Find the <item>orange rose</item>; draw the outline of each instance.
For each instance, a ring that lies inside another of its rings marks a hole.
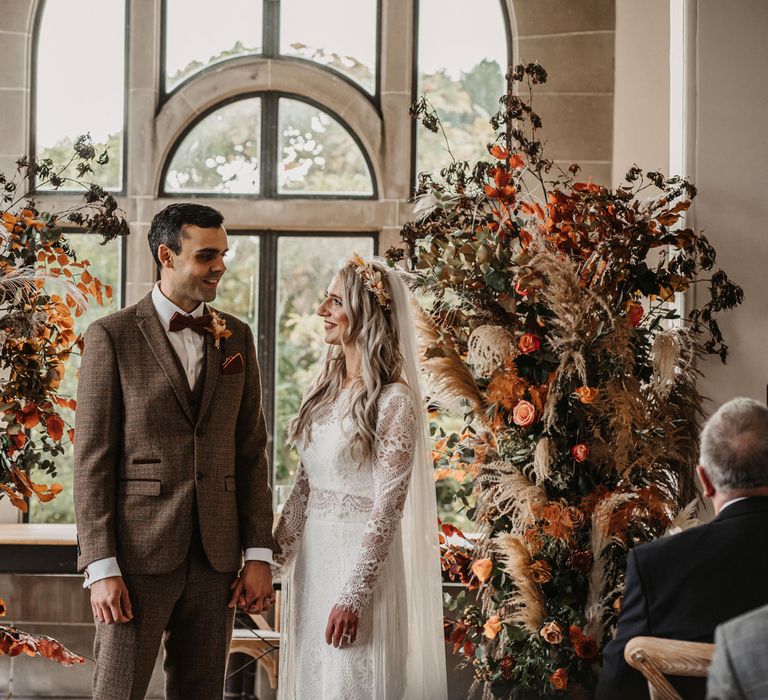
[[[528,568],[528,575],[535,583],[542,584],[546,583],[552,580],[552,572],[551,567],[547,561],[539,559],[534,561]]]
[[[496,637],[502,626],[500,619],[498,615],[494,615],[488,619],[484,626],[484,636],[489,639],[493,639]]]
[[[546,641],[551,644],[560,644],[563,639],[563,631],[561,626],[556,621],[552,621],[540,629],[540,636]]]
[[[524,400],[520,400],[513,409],[513,422],[517,425],[523,427],[527,427],[533,424],[536,419],[536,409],[531,402]]]
[[[484,583],[490,577],[493,567],[492,560],[488,558],[485,558],[474,561],[471,566],[471,570],[481,583]]]
[[[583,386],[576,389],[575,392],[581,402],[585,404],[592,404],[596,399],[599,393],[599,389]]]
[[[563,668],[558,668],[550,677],[550,683],[552,687],[556,690],[563,690],[567,688],[568,682],[568,674],[567,670]]]
[[[589,446],[583,443],[578,443],[572,447],[571,452],[573,459],[577,462],[583,462],[587,460],[589,456]]]
[[[541,346],[541,342],[538,336],[531,333],[525,333],[520,338],[518,342],[518,347],[523,354],[528,354],[539,350]]]
[[[561,518],[563,523],[568,527],[572,529],[576,529],[582,525],[584,521],[584,516],[581,510],[574,506],[568,506],[563,509]]]
[[[632,326],[637,327],[640,325],[641,321],[645,314],[644,309],[642,305],[638,303],[633,302],[629,304],[627,311],[627,316]]]

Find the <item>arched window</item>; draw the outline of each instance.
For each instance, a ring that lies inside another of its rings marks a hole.
[[[164,69],[165,91],[170,92],[184,81],[207,67],[232,58],[262,53],[263,20],[262,0],[221,0],[214,5],[208,0],[164,0]]]
[[[487,155],[487,145],[494,137],[488,118],[498,110],[498,99],[505,91],[509,51],[507,18],[500,0],[479,0],[471,5],[471,12],[463,0],[418,0],[417,96],[426,95],[440,118],[449,144],[441,133],[433,134],[418,126],[416,134],[416,172],[437,170],[451,162],[451,158],[472,161]]]
[[[174,149],[163,181],[166,194],[211,194],[320,197],[374,197],[375,189],[370,168],[362,148],[346,126],[322,108],[301,99],[270,93],[244,97],[214,109],[193,125]]]
[[[75,140],[84,133],[90,133],[98,151],[108,147],[109,164],[95,169],[94,181],[110,190],[123,189],[123,173],[125,93],[125,0],[47,0],[40,10],[36,40],[34,108],[34,135],[36,156],[52,158],[56,164],[69,162]],[[87,41],[79,45],[77,38],[83,27],[88,27]],[[73,170],[68,169],[64,176],[76,175]]]
[[[361,86],[370,94],[376,93],[378,4],[376,0],[322,0],[280,0],[280,52],[284,55],[305,58],[334,69]]]

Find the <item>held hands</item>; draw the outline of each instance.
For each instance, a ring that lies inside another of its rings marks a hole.
[[[133,619],[132,608],[127,588],[121,576],[114,576],[95,581],[90,588],[91,593],[90,600],[95,621],[107,624],[124,623]]]
[[[239,576],[233,583],[231,587],[233,591],[232,597],[227,607],[231,608],[237,606],[246,612],[258,614],[270,608],[275,601],[270,565],[261,561],[247,561],[241,571]]]
[[[327,644],[331,644],[337,648],[349,646],[355,642],[358,630],[359,618],[358,614],[346,608],[334,606],[329,616],[325,634],[325,640]]]

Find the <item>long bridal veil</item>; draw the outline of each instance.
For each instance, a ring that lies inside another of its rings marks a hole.
[[[405,581],[405,599],[408,646],[405,694],[405,700],[445,700],[447,696],[446,667],[443,634],[442,581],[438,536],[436,495],[429,432],[421,384],[421,375],[411,294],[400,270],[391,268],[388,275],[401,353],[404,360],[404,378],[411,389],[416,410],[418,430],[412,475],[401,527]]]

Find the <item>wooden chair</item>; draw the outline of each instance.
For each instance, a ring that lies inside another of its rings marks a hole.
[[[706,677],[714,651],[714,644],[699,643],[652,637],[635,637],[629,641],[625,648],[624,655],[628,664],[642,673],[648,683],[651,700],[683,700],[667,679],[668,675],[681,676]]]
[[[241,653],[252,657],[266,672],[272,689],[277,688],[279,667],[280,627],[279,613],[280,609],[280,595],[279,590],[276,594],[275,611],[275,625],[274,629],[270,626],[262,615],[248,614],[255,626],[248,628],[234,628],[229,653]]]

